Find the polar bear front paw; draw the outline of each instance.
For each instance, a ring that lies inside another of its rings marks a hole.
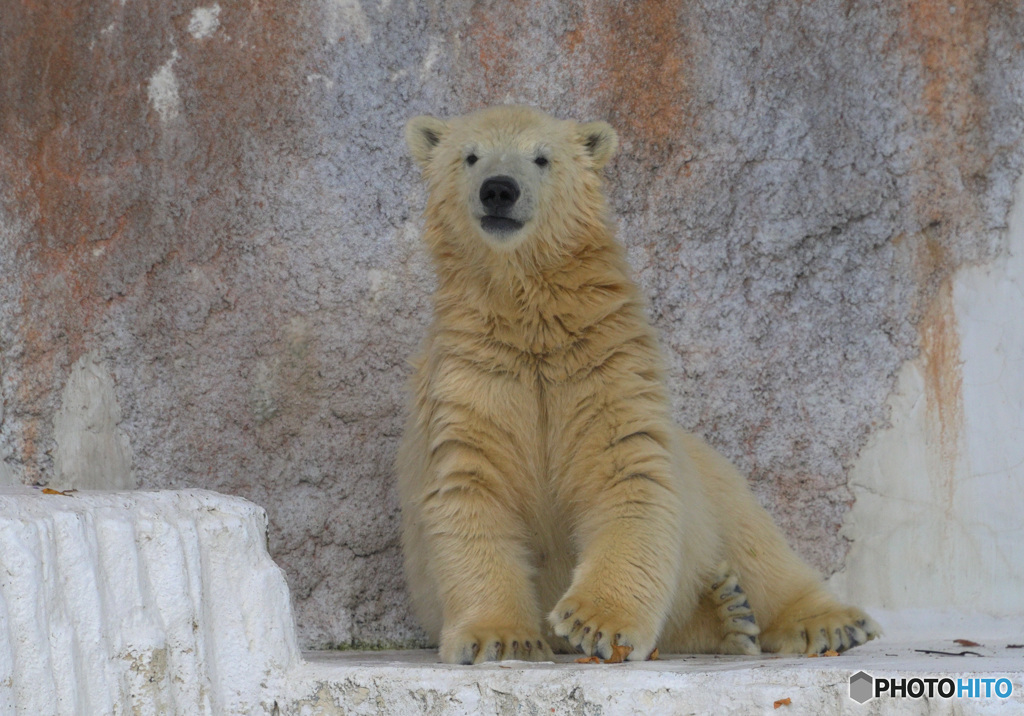
[[[548,617],[555,634],[565,638],[572,647],[589,656],[598,656],[603,659],[612,659],[613,646],[627,647],[631,650],[626,658],[633,661],[647,659],[654,649],[656,636],[653,630],[640,627],[625,608],[609,607],[608,600],[602,597],[591,599],[571,595],[561,600]]]
[[[821,654],[831,650],[841,652],[865,643],[881,634],[881,629],[875,621],[860,609],[853,607],[840,607],[825,613],[793,621],[781,619],[781,623],[766,630],[761,636],[762,650],[779,653]]]
[[[446,663],[468,665],[491,661],[509,660],[546,661],[553,660],[553,654],[549,646],[535,630],[500,627],[479,626],[454,630],[450,633],[442,634],[439,652],[441,660]]]

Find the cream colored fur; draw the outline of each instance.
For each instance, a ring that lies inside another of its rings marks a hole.
[[[677,429],[670,417],[659,345],[608,219],[600,171],[615,151],[618,138],[607,124],[560,121],[525,107],[500,107],[447,121],[422,116],[409,121],[406,139],[429,187],[424,237],[437,271],[434,319],[415,365],[412,404],[398,460],[406,573],[416,613],[447,663],[467,663],[506,658],[541,659],[568,648],[608,657],[613,642],[634,647],[629,659],[645,659],[657,645],[664,652],[757,653],[757,644],[766,651],[809,652],[853,646],[878,634],[878,627],[862,611],[842,605],[823,588],[820,578],[791,549],[736,470],[702,440]],[[513,173],[530,202],[530,218],[514,235],[497,238],[483,230],[471,207],[487,172]]]

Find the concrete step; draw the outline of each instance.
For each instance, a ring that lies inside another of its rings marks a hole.
[[[271,689],[300,663],[285,576],[266,552],[267,519],[263,509],[245,500],[202,490],[147,492],[72,492],[52,495],[31,488],[4,488],[0,490],[0,714],[99,716],[103,714],[246,714],[272,711]]]
[[[565,715],[600,714],[1023,714],[1024,706],[1024,649],[1012,646],[1024,643],[1024,619],[1001,619],[938,610],[911,612],[877,612],[889,632],[880,639],[836,657],[747,657],[664,655],[657,661],[619,664],[575,664],[573,657],[559,657],[556,663],[505,662],[467,667],[438,664],[435,651],[395,652],[305,652],[304,663],[293,674],[281,713],[324,713],[369,714],[419,714],[446,715],[495,714]],[[851,699],[850,678],[863,671],[874,680],[904,679],[903,686],[915,694],[918,678],[925,695],[915,698],[882,692],[875,698],[873,682],[863,705]],[[963,696],[943,699],[939,692],[962,688]],[[963,638],[980,646],[962,646],[954,641]],[[999,692],[1012,691],[1005,699],[995,694]]]

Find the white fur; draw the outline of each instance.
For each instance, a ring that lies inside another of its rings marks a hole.
[[[410,119],[405,136],[430,188],[424,235],[438,274],[434,319],[416,364],[411,408],[398,462],[407,579],[418,616],[447,663],[509,658],[548,658],[551,648],[609,656],[614,644],[631,647],[630,659],[645,659],[652,650],[749,653],[758,639],[766,651],[807,652],[852,646],[878,634],[878,627],[861,611],[841,605],[823,589],[820,578],[794,554],[735,468],[700,439],[679,430],[670,418],[658,343],[608,219],[600,171],[618,146],[615,132],[607,124],[560,121],[524,107],[501,107],[445,121],[427,117]],[[476,165],[514,168],[532,202],[522,229],[498,240],[482,229],[472,195],[487,177]],[[733,610],[756,617],[753,631],[731,618]],[[529,168],[540,151],[549,161],[541,172]],[[728,577],[743,588],[721,593]]]

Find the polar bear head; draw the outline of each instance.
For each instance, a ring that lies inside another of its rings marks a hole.
[[[596,221],[604,222],[604,201],[601,191],[600,171],[616,151],[618,140],[615,131],[605,122],[578,123],[554,118],[524,106],[502,106],[447,120],[426,116],[415,117],[406,124],[405,137],[412,155],[422,168],[430,194],[428,213],[452,240],[480,242],[497,251],[508,251],[529,242],[558,242]]]

